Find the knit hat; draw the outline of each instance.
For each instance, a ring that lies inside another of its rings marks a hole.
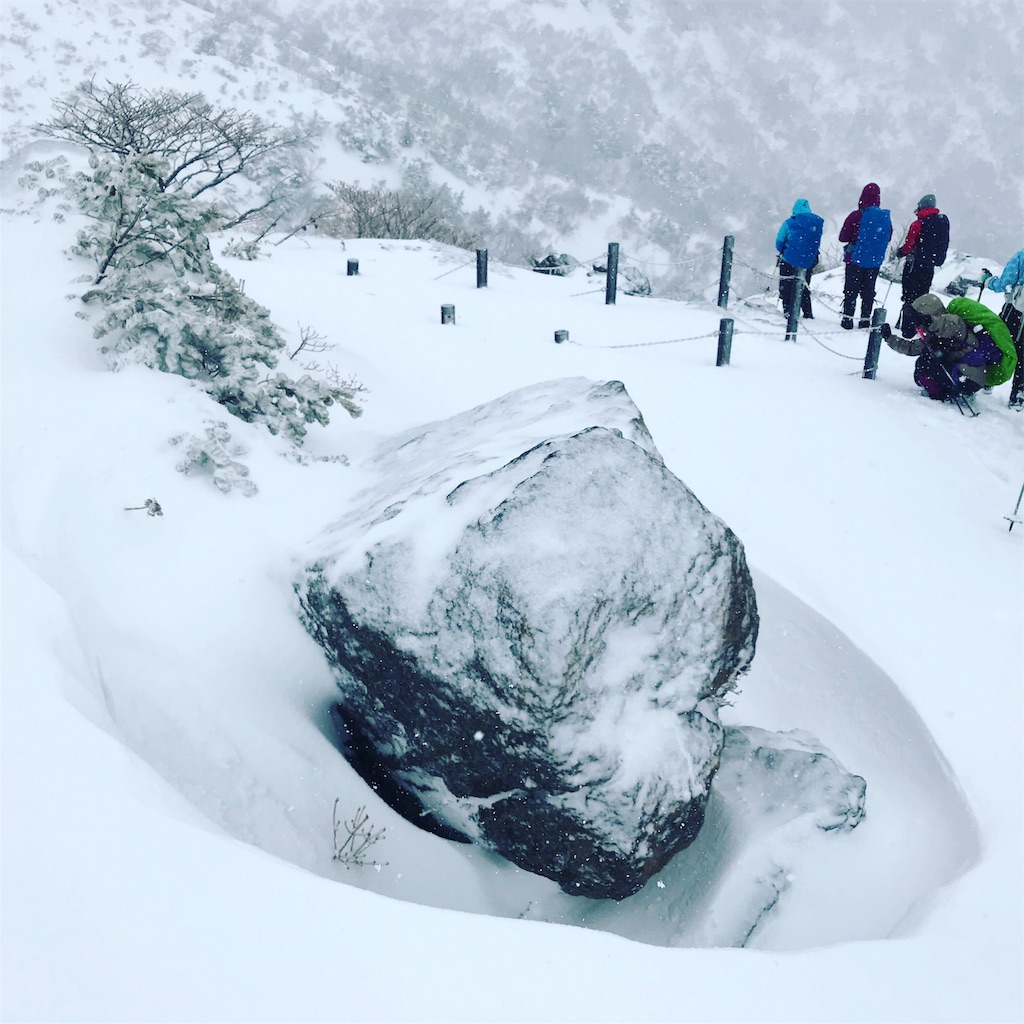
[[[924,316],[931,318],[937,317],[945,314],[946,310],[944,305],[941,300],[936,296],[929,293],[914,300],[912,304],[913,309]]]
[[[917,211],[926,208],[932,208],[936,207],[936,198],[934,194],[925,194],[919,201],[916,208]]]
[[[961,317],[947,313],[944,304],[937,296],[930,294],[925,294],[912,302],[913,309],[929,319],[928,329],[931,334],[940,339],[951,340],[961,343],[965,340],[967,334],[965,321]]]

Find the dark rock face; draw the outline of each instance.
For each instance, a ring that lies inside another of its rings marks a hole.
[[[581,265],[579,261],[568,254],[555,254],[551,253],[541,259],[533,258],[532,263],[534,272],[556,276],[567,276],[577,267]]]
[[[354,510],[325,533],[298,587],[304,622],[336,668],[346,726],[384,774],[441,823],[532,871],[557,880],[566,892],[597,898],[630,896],[697,835],[724,739],[716,710],[752,657],[758,628],[755,599],[741,544],[665,466],[623,385],[573,379],[538,385],[384,443],[375,459],[380,481],[357,499]]]
[[[651,295],[652,291],[650,279],[641,268],[628,262],[621,262],[617,270],[617,289],[627,295],[646,296]],[[607,259],[593,264],[592,269],[588,274],[588,278],[607,274]]]

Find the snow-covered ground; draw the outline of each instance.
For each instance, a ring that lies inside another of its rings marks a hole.
[[[883,349],[877,381],[860,376],[866,333],[838,330],[839,272],[816,278],[816,317],[787,345],[781,317],[763,296],[731,303],[736,326],[730,367],[714,366],[719,309],[625,296],[606,307],[601,278],[549,278],[491,263],[488,289],[476,289],[472,254],[427,243],[293,238],[254,262],[220,260],[298,344],[300,326],[312,326],[336,347],[315,357],[366,384],[366,414],[309,433],[308,452],[349,459],[297,465],[267,432],[233,419],[183,379],[143,370],[106,371],[78,299],[84,265],[63,255],[77,224],[40,207],[2,219],[3,465],[3,1018],[9,1020],[1014,1020],[1022,1017],[1022,849],[1024,528],[1006,529],[1024,477],[1024,418],[1006,408],[1008,384],[977,398],[977,419],[919,396],[908,360]],[[762,623],[758,654],[727,717],[731,724],[810,733],[867,782],[867,816],[853,833],[823,833],[753,811],[732,833],[708,831],[638,895],[615,905],[578,900],[488,854],[420,832],[377,800],[334,749],[326,712],[335,690],[324,657],[299,624],[292,584],[310,540],[343,512],[365,481],[364,460],[391,433],[460,412],[525,385],[564,376],[624,381],[670,469],[739,534],[754,572]],[[259,493],[222,495],[206,477],[180,474],[171,436],[202,433],[205,420],[225,420]],[[387,832],[364,869],[332,861],[334,800],[348,813],[362,805]],[[759,885],[774,883],[782,896],[742,948],[722,948]],[[936,282],[978,269],[953,257]],[[456,325],[440,324],[440,304],[456,305]],[[160,518],[138,509],[148,497],[161,503]]]

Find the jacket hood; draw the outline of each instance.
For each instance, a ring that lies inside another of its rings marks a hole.
[[[914,301],[911,306],[919,313],[929,318],[928,328],[931,334],[942,340],[951,341],[962,343],[966,340],[967,330],[965,322],[960,316],[948,313],[942,302],[937,296],[930,294],[925,294]]]
[[[880,205],[880,188],[877,184],[872,182],[864,186],[858,204],[858,208],[862,210],[867,207]]]
[[[929,293],[914,300],[912,304],[913,309],[924,316],[931,317],[941,316],[946,313],[945,307],[940,299],[936,296]]]
[[[940,212],[937,207],[926,207],[916,210],[916,216],[918,219],[922,219]]]
[[[967,326],[965,321],[957,315],[948,313],[932,318],[930,325],[932,332],[940,339],[954,341],[961,344],[967,340]]]
[[[794,204],[792,211],[793,215],[803,214],[812,212],[809,202],[806,198],[799,198]]]

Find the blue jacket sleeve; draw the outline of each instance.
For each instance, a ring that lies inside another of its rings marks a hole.
[[[1008,288],[1012,288],[1024,281],[1024,248],[1015,254],[1007,263],[1001,275],[989,279],[987,283],[989,288],[998,292],[1003,292]]]
[[[777,250],[780,254],[784,251],[789,232],[789,222],[787,218],[781,225],[777,235],[775,244]]]

